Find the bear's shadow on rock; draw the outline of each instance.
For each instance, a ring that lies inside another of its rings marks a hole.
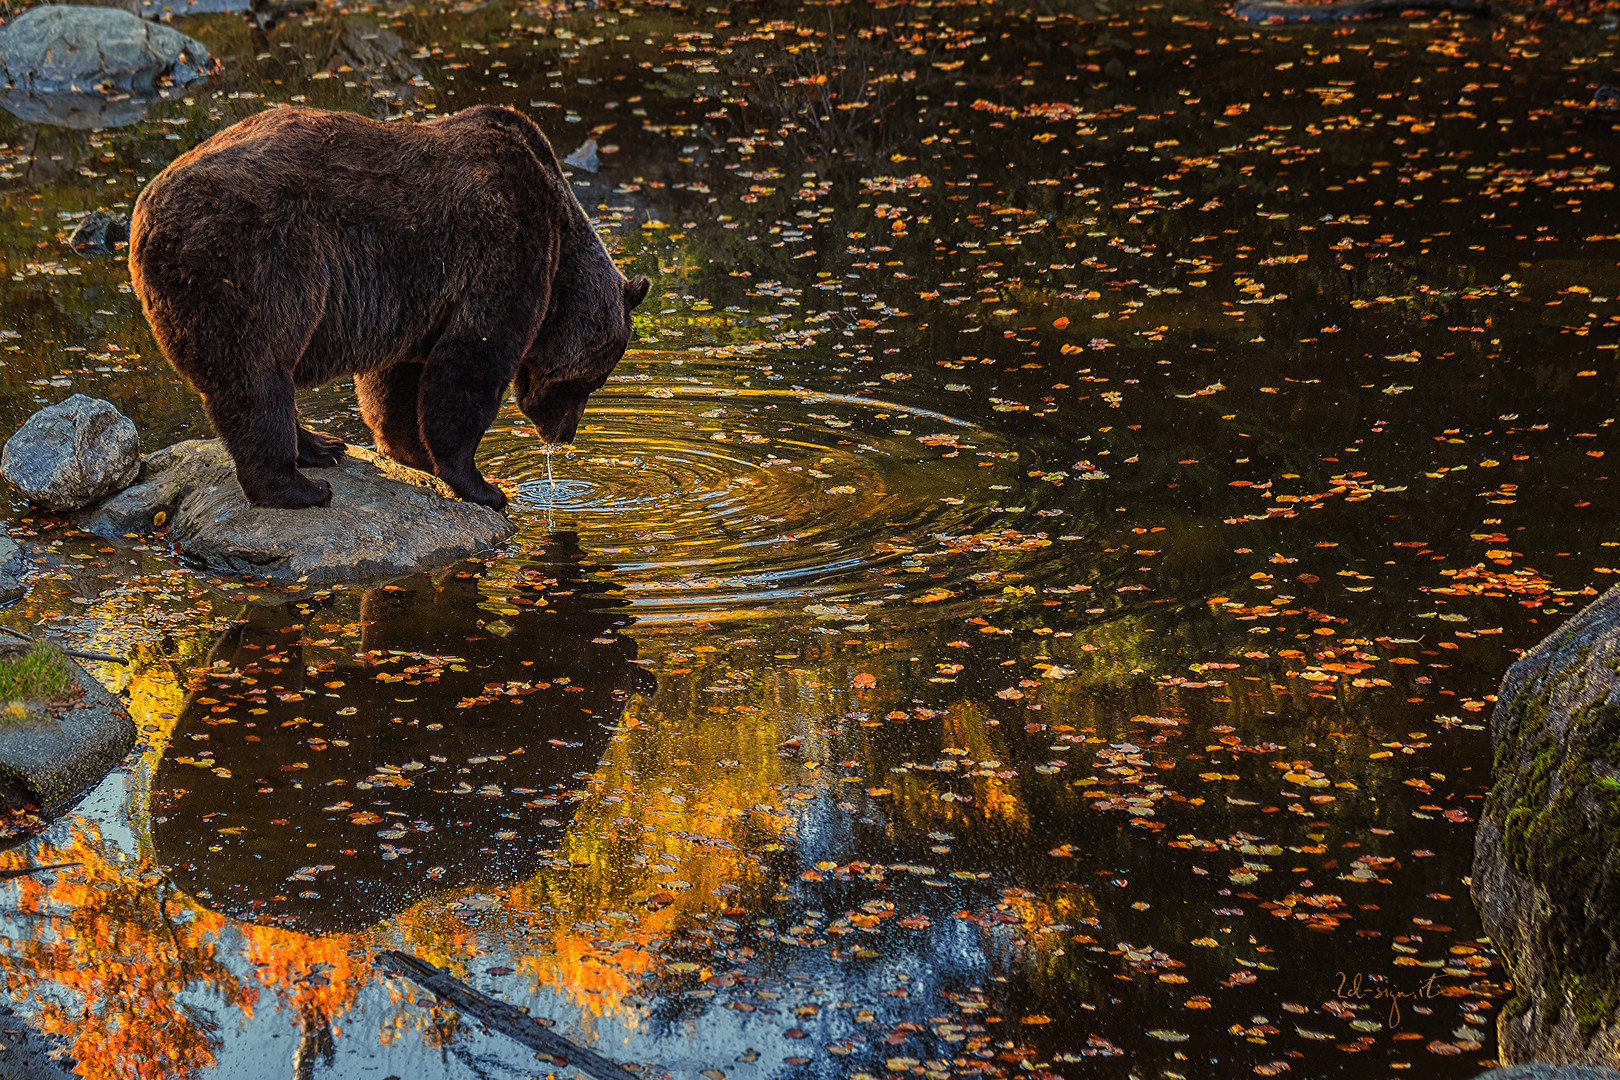
[[[539,567],[552,582],[527,588],[522,615],[502,617],[482,606],[477,563],[368,590],[360,599],[360,651],[332,625],[333,612],[256,606],[214,646],[204,686],[194,683],[152,783],[152,826],[156,853],[178,887],[210,908],[236,919],[315,933],[350,932],[394,916],[431,893],[515,883],[534,875],[560,847],[586,774],[595,769],[630,694],[655,690],[654,678],[635,664],[636,643],[619,632],[629,621],[626,601],[581,557],[572,537],[562,536]]]

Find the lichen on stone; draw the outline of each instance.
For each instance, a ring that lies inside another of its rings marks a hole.
[[[1515,1017],[1537,1004],[1539,1028],[1549,1032],[1566,1015],[1573,1017],[1584,1042],[1613,1022],[1620,998],[1620,784],[1620,697],[1608,663],[1593,670],[1591,652],[1606,628],[1579,618],[1516,665],[1493,725],[1495,785],[1485,805],[1486,818],[1501,823],[1503,848],[1511,869],[1534,885],[1548,907],[1533,920],[1533,944],[1544,980],[1540,986],[1517,985],[1518,994],[1506,1011]]]

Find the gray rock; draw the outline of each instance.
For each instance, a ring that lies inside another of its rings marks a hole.
[[[26,570],[27,564],[21,549],[17,543],[8,536],[0,533],[0,573],[4,573],[13,577],[18,577]]]
[[[68,245],[78,251],[88,254],[98,253],[111,255],[122,244],[128,244],[130,217],[126,214],[118,214],[99,209],[88,213],[77,223],[68,238]]]
[[[89,532],[108,538],[133,537],[162,528],[184,493],[157,479],[133,485],[102,502],[84,509],[72,516],[79,526]]]
[[[345,65],[357,70],[373,88],[368,103],[374,115],[381,118],[397,113],[401,106],[414,102],[417,90],[412,84],[422,73],[421,65],[410,55],[415,50],[393,31],[367,19],[346,19],[323,69],[337,75]]]
[[[140,0],[141,7],[147,18],[156,19],[210,13],[246,13],[250,6],[249,0]]]
[[[162,524],[182,554],[214,570],[317,584],[399,574],[446,564],[499,544],[516,530],[506,516],[481,505],[460,501],[440,479],[352,446],[334,467],[310,471],[333,485],[331,507],[288,510],[250,507],[240,489],[230,457],[219,440],[193,440],[150,454],[144,462],[150,479],[79,515],[80,526],[103,537],[148,532]]]
[[[27,123],[56,126],[78,130],[93,130],[118,127],[133,124],[145,118],[152,98],[123,94],[110,96],[95,92],[60,92],[36,94],[0,86],[0,107]]]
[[[26,571],[27,563],[19,546],[10,537],[0,534],[0,604],[5,604],[20,598],[26,593],[26,589],[18,579]]]
[[[133,423],[108,402],[76,393],[63,402],[38,410],[5,444],[0,454],[0,475],[30,499],[50,510],[74,510],[127,486],[136,479],[140,466],[138,434]]]
[[[1496,1069],[1480,1075],[1474,1080],[1620,1080],[1620,1072],[1608,1068],[1568,1065],[1528,1064]]]
[[[54,0],[67,6],[81,6],[114,8],[140,16],[144,13],[140,0]],[[25,8],[26,4],[18,3],[14,13],[18,13]]]
[[[0,106],[25,120],[83,129],[132,123],[143,115],[147,103],[167,91],[205,78],[218,67],[202,44],[170,27],[147,21],[117,8],[47,4],[30,9],[0,28]]]
[[[136,742],[136,730],[126,708],[83,669],[73,663],[74,674],[84,696],[51,717],[0,722],[0,805],[34,805],[49,817],[62,812],[121,761]]]
[[[598,145],[594,138],[589,138],[574,151],[562,160],[563,165],[578,168],[590,173],[596,173],[600,167],[600,161],[598,153]]]
[[[144,480],[73,516],[76,523],[86,531],[109,538],[135,536],[164,528],[185,497],[197,489],[221,482],[220,466],[230,464],[230,459],[219,440],[195,440],[176,444],[146,455],[141,463]]]
[[[1502,955],[1516,992],[1498,1018],[1499,1058],[1505,1063],[1620,1064],[1620,1026],[1615,1003],[1620,1000],[1620,673],[1620,589],[1614,589],[1586,608],[1510,667],[1490,724],[1494,746],[1493,783],[1477,829],[1471,889],[1486,929]]]
[[[0,70],[10,87],[35,94],[103,89],[135,93],[155,91],[164,79],[181,86],[204,78],[216,67],[205,46],[173,28],[144,20],[116,8],[47,4],[30,9],[0,29]]]

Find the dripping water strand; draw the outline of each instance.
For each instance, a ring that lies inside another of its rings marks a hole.
[[[547,491],[546,508],[547,532],[553,531],[554,527],[552,516],[556,501],[556,484],[553,472],[553,466],[551,449],[548,445],[545,449],[545,457],[547,473]]]

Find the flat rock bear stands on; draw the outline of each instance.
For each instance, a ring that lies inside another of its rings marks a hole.
[[[266,111],[221,132],[174,161],[147,186],[136,203],[128,248],[133,284],[167,358],[202,394],[209,418],[231,454],[244,494],[256,506],[291,508],[329,505],[331,486],[301,474],[296,466],[331,466],[345,443],[299,425],[294,390],[353,374],[364,419],[384,455],[442,478],[461,498],[500,509],[507,500],[474,466],[475,451],[513,381],[519,405],[548,443],[571,442],[589,394],[603,384],[630,341],[632,308],[647,295],[646,279],[624,280],[595,233],[538,126],[514,109],[482,106],[424,123],[382,123],[348,114],[293,107]]]

